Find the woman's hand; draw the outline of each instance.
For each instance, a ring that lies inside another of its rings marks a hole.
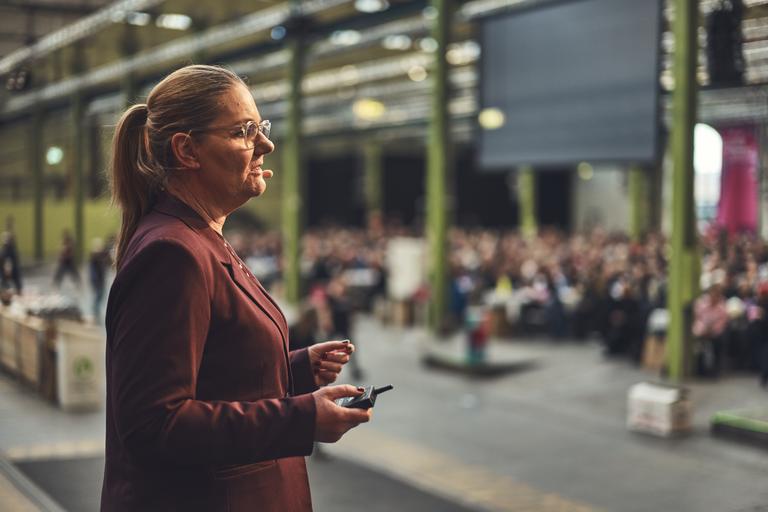
[[[355,349],[354,345],[348,340],[342,341],[332,341],[315,344],[308,348],[310,363],[312,365],[315,383],[318,386],[323,386],[335,382],[344,365],[350,360],[351,355]]]
[[[316,404],[315,441],[330,443],[338,441],[347,431],[361,423],[370,421],[373,409],[357,409],[338,406],[334,401],[340,398],[355,396],[362,394],[362,389],[349,385],[336,385],[322,388],[312,393]]]

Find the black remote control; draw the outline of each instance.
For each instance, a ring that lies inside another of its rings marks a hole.
[[[335,401],[336,404],[342,407],[366,409],[374,407],[377,396],[379,394],[393,389],[393,385],[389,385],[379,388],[374,388],[374,386],[366,386],[362,394],[357,396],[340,398]]]

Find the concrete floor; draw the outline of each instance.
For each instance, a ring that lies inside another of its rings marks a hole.
[[[425,368],[421,361],[429,350],[458,356],[462,350],[460,338],[438,343],[423,330],[386,327],[366,316],[358,320],[354,338],[366,379],[355,384],[394,385],[396,389],[379,397],[372,422],[356,429],[326,450],[338,461],[334,467],[311,462],[310,473],[317,510],[432,510],[591,511],[642,512],[662,510],[680,512],[725,512],[768,511],[768,451],[713,438],[708,431],[708,419],[716,410],[767,405],[768,393],[758,387],[755,376],[727,376],[717,381],[690,383],[695,409],[693,434],[679,439],[662,439],[628,432],[625,427],[626,397],[630,385],[653,377],[620,360],[604,360],[596,343],[556,342],[540,339],[495,342],[489,356],[497,362],[534,362],[528,369],[493,378],[472,378],[454,373]],[[4,377],[0,377],[0,450],[21,468],[35,461],[99,459],[103,454],[104,411],[76,414],[59,411]],[[392,487],[382,484],[383,492],[366,492],[358,502],[327,491],[339,477],[377,490],[377,474],[391,477]],[[97,462],[78,486],[100,479]]]

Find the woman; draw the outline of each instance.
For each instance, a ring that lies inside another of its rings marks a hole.
[[[252,511],[299,511],[312,510],[304,457],[312,451],[313,441],[335,442],[349,429],[370,419],[370,411],[339,408],[333,400],[360,393],[352,386],[319,387],[333,382],[354,349],[351,344],[330,341],[289,353],[287,322],[277,306],[221,234],[227,215],[264,191],[273,171],[262,168],[264,156],[275,149],[269,137],[269,122],[262,119],[247,86],[234,74],[216,66],[188,66],[169,75],[153,89],[145,103],[128,108],[119,122],[114,136],[112,163],[113,199],[122,209],[122,227],[116,251],[117,274],[109,296],[107,314],[107,423],[105,472],[101,506],[104,511]]]

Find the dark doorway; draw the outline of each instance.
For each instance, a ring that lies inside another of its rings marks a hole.
[[[310,227],[331,224],[360,227],[364,225],[365,215],[365,199],[363,193],[361,163],[359,158],[351,155],[344,155],[336,157],[308,161],[307,170],[307,175],[305,195],[307,199],[306,208],[306,224]]]
[[[536,173],[537,193],[537,218],[539,226],[552,226],[568,231],[571,224],[571,185],[572,169],[558,169],[556,170],[543,170]]]
[[[457,211],[456,224],[467,227],[476,226],[511,229],[518,225],[518,213],[514,187],[510,183],[514,184],[513,176],[506,172],[484,172],[477,167],[477,157],[474,150],[466,150],[458,153],[454,169],[457,204]]]
[[[425,160],[423,156],[403,155],[391,155],[384,158],[383,184],[384,188],[384,206],[385,220],[389,223],[401,224],[416,227],[422,225],[425,213]]]

